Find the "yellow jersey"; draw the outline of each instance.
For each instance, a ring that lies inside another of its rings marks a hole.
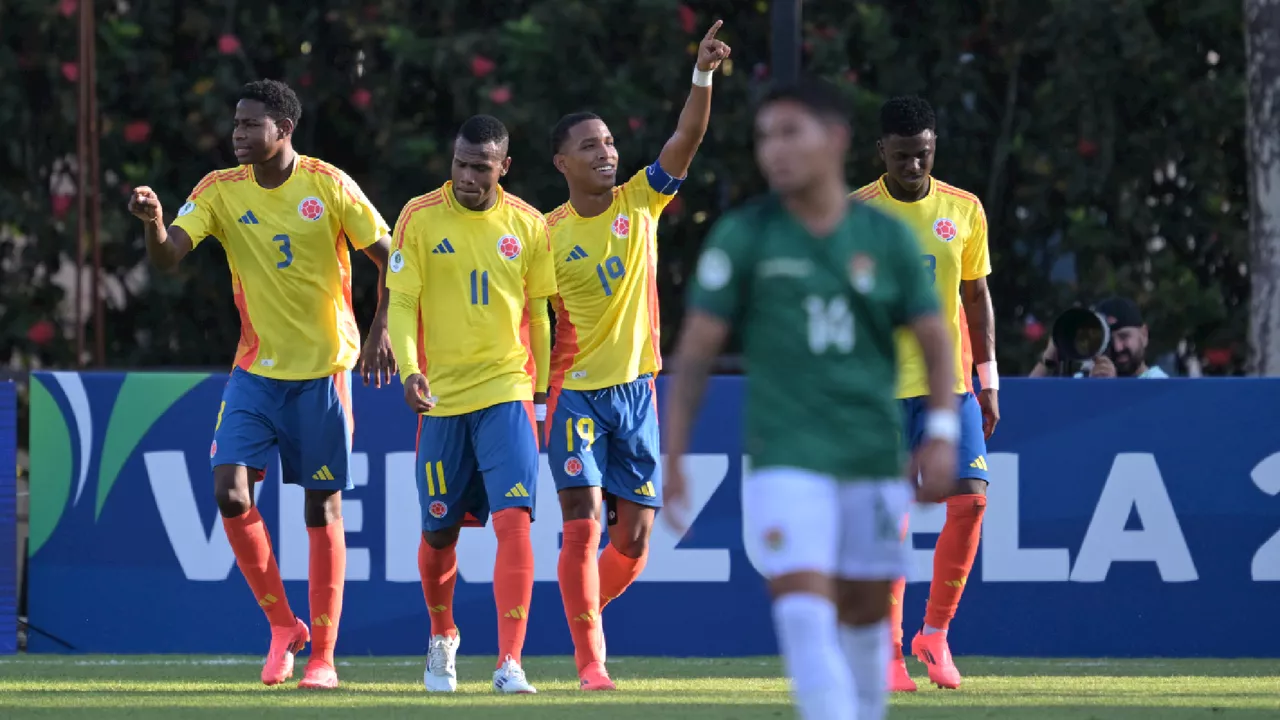
[[[279,380],[301,380],[325,377],[354,368],[360,352],[360,335],[352,309],[351,270],[348,243],[361,250],[389,233],[389,227],[355,182],[333,165],[298,154],[289,178],[275,189],[259,186],[249,165],[209,173],[191,192],[172,225],[187,232],[195,248],[208,236],[216,237],[224,248],[231,273],[234,298],[241,320],[241,335],[235,357],[235,366],[254,374]]]
[[[955,355],[956,393],[966,392],[971,373],[963,349],[967,340],[960,302],[960,282],[984,278],[991,273],[986,215],[977,196],[933,178],[927,196],[916,202],[901,202],[891,196],[882,178],[854,192],[851,197],[888,213],[907,224],[918,236],[923,252],[922,260],[939,295],[943,318],[952,332]],[[899,365],[897,396],[901,399],[928,395],[926,368],[917,341],[909,329],[899,329],[896,340]]]
[[[551,359],[551,387],[575,390],[595,390],[628,383],[647,373],[657,373],[661,368],[659,306],[657,288],[657,246],[656,231],[661,212],[673,198],[682,180],[668,175],[656,161],[613,190],[613,202],[604,213],[587,219],[577,214],[569,201],[547,214],[559,293],[552,301],[556,327]]]
[[[443,187],[407,202],[395,226],[387,284],[392,291],[418,299],[418,364],[437,400],[431,416],[457,416],[506,402],[532,400],[534,367],[528,327],[527,301],[548,298],[557,292],[547,225],[541,213],[529,204],[499,188],[496,203],[486,211],[472,211],[458,203],[449,181]]]

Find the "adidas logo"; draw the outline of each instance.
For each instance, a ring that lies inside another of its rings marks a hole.
[[[574,260],[587,258],[588,254],[579,245],[576,244],[566,259],[565,262],[569,262]]]
[[[972,462],[971,462],[969,467],[985,471],[989,470],[988,466],[983,456],[979,456]]]
[[[322,614],[318,617],[314,618],[312,623],[313,627],[332,627],[333,623],[327,614]]]
[[[512,610],[504,614],[505,618],[520,620],[528,617],[526,609],[521,604]]]
[[[238,219],[238,222],[242,224],[259,224],[259,221],[256,217],[252,211],[248,211]]]
[[[634,490],[635,494],[647,497],[656,497],[655,489],[652,482],[650,481],[639,487]]]
[[[326,465],[312,475],[312,480],[318,480],[331,481],[336,479]]]
[[[505,497],[529,497],[529,494],[522,483],[518,483],[510,489],[505,495]]]
[[[455,250],[447,238],[445,238],[432,250],[432,254],[451,254],[455,253]]]

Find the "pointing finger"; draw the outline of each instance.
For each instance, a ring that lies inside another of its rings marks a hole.
[[[708,31],[706,35],[706,39],[714,39],[723,22],[722,20],[716,20],[715,22]]]

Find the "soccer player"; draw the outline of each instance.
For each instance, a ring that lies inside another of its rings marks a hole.
[[[682,530],[690,491],[680,468],[710,366],[735,325],[741,328],[748,374],[745,448],[754,470],[743,486],[745,535],[768,580],[778,641],[801,717],[807,720],[880,720],[886,711],[885,666],[889,657],[888,584],[906,568],[907,550],[898,529],[914,493],[903,474],[898,407],[893,395],[895,376],[894,328],[909,327],[925,351],[930,387],[927,439],[911,462],[923,468],[922,495],[939,498],[952,485],[957,429],[950,340],[918,258],[918,244],[906,227],[877,210],[849,201],[843,170],[851,134],[835,89],[816,80],[771,90],[756,115],[757,161],[774,194],[725,215],[711,230],[690,287],[688,309],[680,335],[667,402],[666,518]]]
[[[712,76],[731,49],[715,37],[722,23],[717,20],[701,41],[689,95],[674,132],[657,159],[618,188],[615,184],[619,156],[608,126],[594,113],[575,113],[560,119],[551,136],[554,165],[566,177],[570,200],[548,214],[559,293],[553,301],[556,321],[546,444],[564,521],[558,575],[582,690],[615,690],[607,672],[599,612],[637,578],[646,564],[649,533],[663,494],[654,377],[661,367],[656,268],[656,230],[661,213],[677,192],[709,125]],[[602,494],[608,498],[609,545],[600,553]]]
[[[408,202],[396,223],[388,282],[391,292],[390,329],[408,404],[419,416],[416,474],[422,519],[419,566],[432,634],[423,683],[429,692],[456,691],[456,654],[460,640],[452,612],[457,566],[455,547],[462,525],[484,525],[491,512],[498,543],[493,586],[498,615],[498,660],[492,687],[502,693],[535,693],[520,664],[534,580],[534,563],[530,532],[539,467],[539,450],[533,405],[534,377],[544,391],[551,343],[547,299],[557,292],[546,223],[540,211],[501,188],[500,181],[510,167],[508,130],[497,118],[481,114],[465,121],[455,140],[450,182]]]
[[[927,666],[930,680],[938,686],[955,689],[962,683],[947,642],[948,623],[953,619],[979,544],[988,478],[985,443],[999,420],[994,312],[986,278],[991,273],[985,212],[977,196],[931,177],[936,147],[936,118],[928,102],[917,97],[896,97],[881,108],[881,137],[876,144],[887,171],[879,180],[854,192],[854,198],[903,220],[915,232],[921,246],[921,259],[938,297],[956,352],[953,360],[962,429],[957,447],[960,482],[947,500],[946,521],[936,543],[933,576],[922,630],[913,638],[912,653]],[[900,361],[898,396],[901,400],[905,438],[912,449],[923,440],[928,388],[921,350],[909,333],[899,333],[897,342]],[[908,675],[902,651],[902,606],[906,578],[898,578],[892,587],[891,616],[894,651],[887,680],[892,691],[916,691],[916,685]],[[976,362],[981,390],[975,398],[971,384],[971,365]]]
[[[226,252],[242,328],[233,368],[222,397],[210,453],[216,499],[238,565],[270,623],[273,639],[260,679],[271,686],[292,678],[295,654],[310,640],[313,649],[299,688],[336,688],[334,653],[341,613],[346,556],[340,493],[353,487],[349,466],[353,428],[349,373],[359,358],[366,385],[372,376],[379,388],[395,371],[386,324],[386,303],[383,295],[362,354],[352,306],[348,242],[373,260],[383,277],[391,244],[385,222],[354,181],[336,167],[294,151],[291,141],[302,111],[298,98],[285,83],[263,79],[243,86],[236,106],[232,136],[238,167],[209,173],[193,190],[167,230],[158,196],[150,187],[136,187],[129,202],[130,211],[144,222],[148,258],[161,269],[172,269],[206,237],[216,237]],[[269,461],[278,450],[283,481],[305,488],[305,519],[310,541],[309,590],[311,629],[291,611],[265,524],[254,504],[253,484],[262,479]]]

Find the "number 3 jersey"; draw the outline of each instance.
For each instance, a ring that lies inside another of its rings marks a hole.
[[[256,182],[252,165],[211,172],[193,189],[172,225],[186,231],[195,247],[211,235],[224,247],[232,277],[234,300],[240,316],[241,333],[234,365],[256,375],[282,380],[316,379],[352,369],[359,357],[360,335],[352,310],[351,271],[348,243],[361,250],[389,233],[388,226],[354,181],[333,165],[298,154],[290,177],[277,188],[265,189]]]
[[[555,295],[556,283],[546,223],[540,211],[499,187],[496,202],[486,211],[472,211],[459,204],[448,181],[442,188],[410,200],[401,212],[394,233],[387,283],[390,290],[418,301],[417,363],[437,400],[431,416],[460,415],[507,402],[532,400],[534,365],[529,340],[527,301]]]
[[[882,178],[856,191],[851,197],[885,212],[906,223],[916,233],[922,253],[921,260],[940,300],[942,316],[952,334],[955,354],[956,393],[965,393],[970,372],[963,350],[967,339],[967,329],[961,319],[960,282],[984,278],[991,273],[985,212],[977,196],[932,178],[928,194],[917,202],[901,202],[891,196]],[[898,398],[910,398],[928,395],[928,388],[924,360],[915,337],[904,330],[897,337],[900,365]]]
[[[740,328],[747,371],[746,449],[754,467],[798,467],[848,480],[893,478],[902,474],[901,410],[895,396],[896,365],[895,330],[938,310],[938,301],[919,262],[918,243],[906,226],[877,210],[852,202],[842,223],[826,238],[815,238],[772,195],[727,214],[712,228],[690,285],[688,307],[718,317]]]
[[[559,293],[552,305],[557,322],[551,361],[551,387],[573,390],[596,390],[624,384],[661,369],[659,308],[656,273],[657,249],[656,230],[661,212],[672,199],[682,181],[667,174],[656,161],[613,190],[613,202],[604,213],[587,219],[578,215],[568,201],[548,214]]]

